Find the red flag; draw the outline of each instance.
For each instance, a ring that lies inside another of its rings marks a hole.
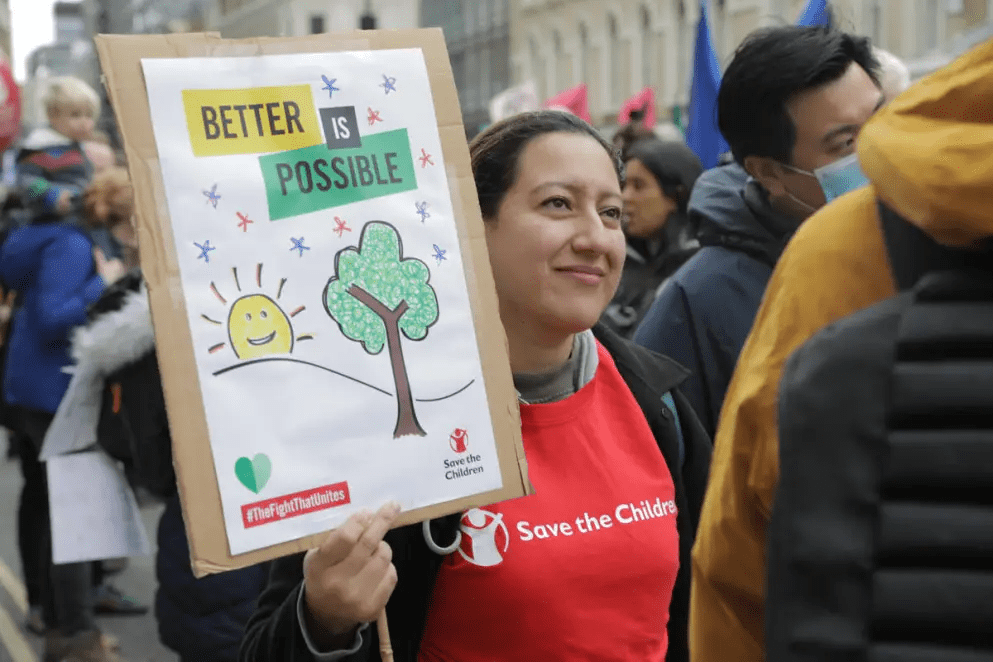
[[[591,118],[588,107],[588,93],[586,84],[581,84],[569,89],[568,89],[549,99],[545,102],[544,107],[549,109],[554,108],[568,111],[586,121],[591,123]]]
[[[620,110],[617,119],[618,125],[623,126],[629,122],[632,112],[642,110],[644,111],[643,118],[643,123],[646,128],[651,129],[655,126],[656,120],[655,108],[656,104],[656,98],[653,88],[649,87],[645,87],[642,91],[625,101]]]
[[[9,61],[0,49],[0,152],[4,151],[18,138],[21,128],[21,99],[20,90],[14,78]]]

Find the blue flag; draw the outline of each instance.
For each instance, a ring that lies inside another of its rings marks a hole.
[[[702,0],[700,17],[696,36],[691,94],[688,117],[687,144],[699,158],[704,169],[716,167],[720,155],[728,151],[728,146],[717,126],[717,99],[721,78],[721,72],[711,39],[706,0]]]
[[[828,11],[827,0],[809,0],[797,23],[798,26],[812,27],[816,26],[829,27],[830,17]]]

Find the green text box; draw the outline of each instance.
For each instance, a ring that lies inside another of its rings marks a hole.
[[[413,161],[406,128],[392,131],[362,136],[362,147],[331,150],[324,144],[258,157],[266,187],[270,220],[277,220],[416,189],[417,185]]]

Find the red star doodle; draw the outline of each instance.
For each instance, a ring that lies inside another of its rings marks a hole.
[[[385,121],[381,118],[379,111],[374,111],[370,106],[368,109],[368,120],[369,126],[373,126],[377,122],[381,122]]]
[[[340,218],[336,216],[334,218],[336,226],[332,231],[337,233],[339,237],[342,237],[345,231],[351,232],[353,230],[348,227],[346,222]]]
[[[247,217],[248,216],[240,212],[236,212],[237,217],[240,219],[238,226],[244,231],[242,232],[247,232],[247,228],[249,224],[255,223]]]
[[[421,162],[421,167],[424,168],[429,164],[433,166],[434,164],[431,159],[431,155],[426,153],[425,148],[422,148],[422,156],[418,157]]]

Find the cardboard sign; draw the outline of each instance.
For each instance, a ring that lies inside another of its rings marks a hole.
[[[140,251],[148,286],[183,506],[196,575],[232,569],[313,547],[352,513],[395,499],[403,505],[400,526],[529,493],[518,411],[455,89],[441,31],[433,29],[231,41],[212,35],[101,36],[96,41],[107,85],[121,128],[135,190]]]

